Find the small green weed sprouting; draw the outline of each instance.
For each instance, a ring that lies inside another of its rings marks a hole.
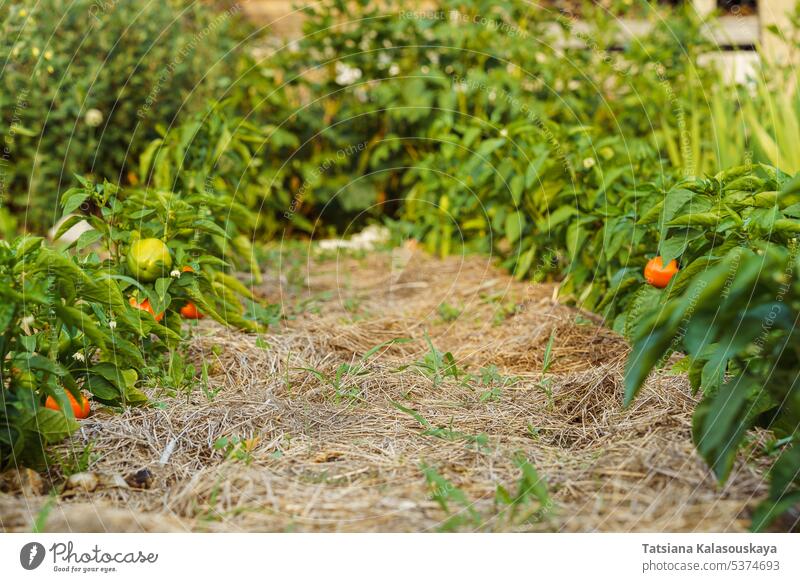
[[[510,317],[517,313],[520,308],[519,304],[513,301],[503,301],[507,296],[506,291],[502,291],[489,294],[481,294],[481,303],[495,305],[495,309],[492,322],[493,326],[497,326],[501,325]]]
[[[272,304],[265,307],[257,302],[246,298],[245,303],[245,318],[256,322],[266,327],[275,326],[279,324],[283,318],[282,307],[278,304]]]
[[[361,307],[362,302],[360,298],[354,297],[349,297],[343,301],[343,305],[344,309],[349,313],[355,313],[359,311]]]
[[[204,396],[205,396],[208,402],[212,402],[218,393],[222,390],[223,386],[221,386],[215,389],[210,388],[209,384],[208,365],[207,361],[201,364],[201,372],[200,387]]]
[[[68,477],[71,475],[87,471],[92,464],[96,461],[99,455],[93,451],[93,443],[89,442],[85,446],[67,451],[64,455],[55,450],[52,451],[48,454],[49,460],[48,464],[57,466],[63,477]]]
[[[299,367],[293,369],[309,372],[319,380],[333,389],[333,395],[334,401],[339,401],[343,399],[353,400],[357,400],[361,399],[361,389],[356,385],[351,383],[350,377],[354,376],[358,376],[366,374],[366,370],[360,362],[354,364],[344,363],[340,364],[336,369],[333,375],[329,375],[315,368],[307,367]]]
[[[412,341],[412,338],[401,337],[399,338],[394,338],[378,344],[367,351],[361,358],[362,362],[365,362],[374,355],[383,349],[394,345],[408,343]]]
[[[517,453],[514,460],[521,473],[515,493],[510,492],[501,484],[496,485],[494,501],[495,516],[481,514],[475,507],[475,502],[470,501],[465,492],[443,476],[433,467],[429,466],[423,462],[420,466],[431,493],[431,497],[448,516],[437,530],[450,532],[467,528],[474,530],[482,529],[491,521],[495,522],[493,530],[507,530],[528,524],[541,523],[553,509],[554,505],[549,495],[546,481],[539,476],[535,468],[521,453]]]
[[[552,378],[546,376],[553,362],[553,358],[552,351],[556,333],[555,330],[552,330],[547,344],[545,348],[541,373],[538,385],[540,388],[544,390],[548,400],[548,407],[552,408],[553,404],[552,383]]]
[[[462,310],[448,303],[444,302],[439,305],[438,309],[438,313],[441,319],[445,322],[451,322],[456,320],[462,314]]]
[[[194,512],[197,516],[198,522],[203,523],[218,521],[224,516],[220,512],[215,509],[221,489],[221,484],[223,479],[223,475],[218,475],[210,492],[207,502],[202,506],[198,504],[197,499],[192,502]]]
[[[190,394],[195,387],[196,381],[196,369],[180,351],[172,350],[161,358],[154,358],[142,371],[143,378],[161,394],[172,396],[179,394]]]
[[[421,468],[430,489],[431,497],[449,517],[439,526],[438,531],[451,532],[466,527],[476,529],[481,526],[482,520],[480,515],[475,509],[464,492],[444,477],[434,468],[422,463]],[[450,508],[454,506],[461,507],[457,510]]]
[[[452,426],[446,427],[435,427],[421,415],[418,411],[404,406],[396,402],[392,402],[393,406],[402,412],[411,416],[425,429],[421,434],[424,436],[431,436],[449,441],[464,441],[470,444],[475,444],[480,449],[488,445],[488,435],[481,433],[477,435],[473,435],[454,430]]]
[[[296,316],[305,313],[319,314],[321,311],[324,303],[330,300],[333,296],[333,292],[329,291],[323,291],[306,297],[299,298],[290,312],[291,315]]]
[[[459,369],[452,353],[448,352],[443,353],[435,348],[428,334],[426,332],[425,337],[429,350],[422,359],[411,365],[432,380],[435,387],[441,384],[445,378],[452,377],[457,381],[462,377],[470,379],[463,371]],[[407,365],[400,370],[407,368]]]
[[[496,326],[502,325],[506,320],[518,311],[519,307],[515,302],[503,302],[496,309],[493,318],[493,325]]]
[[[253,461],[252,453],[259,441],[258,437],[245,438],[237,437],[220,437],[214,443],[214,449],[222,452],[226,460],[232,460],[249,464]]]
[[[188,362],[186,357],[177,350],[172,350],[169,355],[168,365],[165,375],[165,380],[170,382],[170,387],[179,392],[190,392],[195,382],[196,371],[195,366]]]
[[[368,373],[367,362],[370,358],[384,348],[396,344],[409,342],[411,338],[395,338],[381,343],[368,350],[357,362],[340,364],[332,375],[312,367],[297,367],[292,369],[309,372],[319,380],[333,389],[335,402],[343,399],[352,400],[362,400],[361,388],[352,383],[351,376],[362,376]]]
[[[545,350],[543,359],[542,374],[546,374],[549,370],[552,364],[553,360],[552,351],[553,345],[555,338],[555,330],[553,330],[548,340]]]
[[[488,389],[480,394],[479,401],[484,402],[499,399],[502,394],[502,389],[518,381],[518,378],[510,377],[500,374],[496,365],[492,365],[481,368],[479,371],[480,380],[482,386]]]
[[[499,516],[499,521],[507,526],[516,526],[526,523],[541,522],[553,507],[553,503],[549,495],[546,481],[539,476],[535,468],[521,453],[516,453],[515,462],[522,474],[517,485],[517,491],[513,496],[501,484],[496,487],[495,502],[496,507],[504,506]]]

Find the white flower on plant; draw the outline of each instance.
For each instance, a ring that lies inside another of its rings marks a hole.
[[[340,62],[336,62],[336,82],[340,85],[350,85],[362,77],[362,70]]]
[[[117,322],[114,320],[110,320],[109,323],[109,328],[113,330],[116,329],[117,325]]]
[[[170,272],[170,277],[175,278],[179,278],[181,275],[181,271],[175,269]]]
[[[593,157],[588,157],[583,160],[583,167],[586,169],[590,169],[595,165],[596,161]]]
[[[85,117],[85,121],[88,126],[92,127],[96,127],[100,125],[103,121],[103,115],[101,111],[95,108],[92,108],[86,111]]]
[[[84,354],[80,351],[76,351],[72,356],[76,361],[85,362],[86,359]]]
[[[504,128],[499,132],[502,137],[507,137],[508,135],[508,130]]]
[[[396,64],[392,64],[389,68],[389,73],[391,76],[395,76],[399,74],[400,70],[399,66]]]

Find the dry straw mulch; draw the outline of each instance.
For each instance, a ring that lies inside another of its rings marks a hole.
[[[61,449],[79,451],[90,440],[99,456],[89,469],[108,483],[70,490],[51,507],[46,527],[56,531],[433,531],[448,517],[432,496],[420,466],[429,465],[465,493],[482,519],[480,528],[546,531],[743,531],[756,500],[765,492],[763,460],[742,456],[726,486],[719,487],[690,444],[690,418],[694,403],[685,378],[664,373],[654,375],[630,410],[621,408],[626,342],[588,315],[554,301],[554,286],[516,282],[485,258],[469,256],[438,260],[408,246],[389,253],[372,253],[368,257],[310,260],[292,271],[304,284],[292,285],[277,269],[260,292],[296,314],[279,330],[260,339],[201,322],[191,343],[191,359],[209,366],[209,392],[154,397],[161,405],[115,413],[101,411],[83,423],[81,431]],[[493,502],[498,483],[513,491],[521,474],[513,459],[521,451],[547,481],[554,504],[526,523],[510,522]],[[413,365],[429,351],[425,333],[438,350],[452,352],[461,368],[476,375],[480,368],[493,365],[510,380],[488,400],[486,386],[449,378],[437,384]],[[22,486],[26,494],[0,494],[0,526],[7,530],[28,529],[48,498]],[[356,363],[372,347],[395,338],[412,338],[410,342],[389,345],[370,358],[362,374],[345,374],[340,393],[305,367],[333,376],[342,363]],[[392,403],[417,410],[430,424],[488,438],[485,446],[427,436],[418,422]],[[222,436],[247,439],[244,454],[227,458],[213,443]],[[127,487],[120,478],[145,467],[153,474],[150,488]],[[546,377],[552,393],[542,389],[542,363],[552,333],[552,364]],[[448,322],[438,311],[443,302],[462,313]]]

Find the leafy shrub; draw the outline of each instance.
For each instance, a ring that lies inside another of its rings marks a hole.
[[[436,136],[459,108],[450,79],[454,75],[464,76],[471,69],[501,69],[506,64],[484,55],[514,52],[510,57],[525,60],[523,44],[485,26],[439,20],[427,20],[401,11],[402,3],[394,2],[379,6],[365,1],[350,3],[337,1],[318,4],[305,10],[304,37],[287,49],[279,51],[258,68],[268,69],[257,95],[270,97],[267,103],[248,97],[238,102],[245,107],[249,121],[268,122],[297,136],[297,144],[279,159],[277,179],[290,193],[289,200],[282,200],[284,215],[296,229],[311,230],[314,220],[324,213],[324,220],[343,228],[355,217],[376,216],[396,209],[405,189],[400,180],[406,168],[436,146]],[[440,10],[464,8],[474,15],[481,14],[526,26],[528,9],[519,1],[502,6],[485,2],[445,2]],[[285,83],[280,91],[270,90],[267,85]],[[286,96],[281,103],[275,95]]]
[[[79,186],[64,192],[62,203],[66,214],[82,210],[65,220],[57,236],[81,220],[92,227],[61,251],[47,248],[40,237],[21,237],[11,244],[0,240],[0,322],[3,334],[0,338],[0,465],[42,464],[45,445],[62,439],[77,428],[65,389],[77,398],[85,390],[94,401],[113,406],[144,404],[147,398],[140,389],[145,371],[168,375],[166,353],[179,347],[183,336],[180,314],[189,301],[196,309],[226,325],[254,331],[262,327],[261,317],[269,311],[260,306],[247,286],[229,272],[232,258],[243,254],[244,264],[253,265],[250,246],[233,243],[251,221],[249,212],[216,193],[202,190],[180,194],[160,190],[122,189],[108,182],[98,184],[82,178]],[[151,280],[130,269],[131,246],[145,238],[161,244],[169,256],[167,270]],[[48,395],[56,399],[66,414],[43,407]],[[243,299],[250,305],[246,312],[242,304]]]
[[[85,220],[93,228],[80,236],[73,244],[80,250],[96,242],[100,242],[105,260],[95,253],[88,254],[94,265],[119,281],[121,290],[135,293],[135,300],[147,299],[155,314],[166,313],[165,325],[180,329],[179,309],[188,301],[192,301],[205,313],[222,323],[253,331],[258,325],[244,317],[239,297],[255,301],[255,297],[246,285],[224,271],[231,266],[229,261],[237,257],[237,250],[244,252],[247,266],[253,264],[250,245],[233,244],[240,235],[238,228],[251,222],[249,212],[213,192],[202,191],[179,194],[171,192],[134,189],[121,190],[110,183],[94,184],[84,179],[80,187],[68,190],[63,197],[64,211],[70,212],[81,206],[87,209],[85,214],[75,214],[63,223],[58,234],[65,231],[78,221]],[[144,238],[164,241],[172,259],[169,269],[153,281],[136,280],[127,261],[133,243]]]
[[[721,482],[729,476],[737,453],[742,446],[748,429],[757,425],[772,429],[784,446],[770,472],[770,493],[753,518],[753,528],[761,529],[800,500],[800,458],[796,444],[800,427],[800,358],[797,323],[800,316],[800,287],[797,236],[800,231],[800,177],[791,178],[768,167],[756,173],[741,167],[715,179],[680,185],[672,191],[671,202],[661,210],[662,254],[682,256],[683,270],[664,291],[651,290],[638,313],[629,313],[634,349],[627,366],[626,402],[634,397],[650,370],[676,350],[687,354],[679,367],[687,370],[694,391],[702,390],[703,400],[694,413],[693,436],[697,448]]]
[[[0,240],[0,328],[0,363],[0,467],[9,463],[39,465],[44,457],[44,445],[63,439],[77,427],[65,390],[77,397],[82,387],[92,392],[97,400],[110,404],[140,404],[147,398],[135,387],[145,360],[138,343],[152,334],[165,335],[168,330],[139,316],[126,302],[113,277],[44,246],[41,238],[21,237],[12,244]],[[44,408],[43,404],[47,396],[52,396],[66,413]]]
[[[4,3],[0,10],[0,61],[4,62],[0,75],[0,113],[2,132],[7,141],[2,167],[2,193],[4,205],[25,216],[25,226],[38,231],[53,223],[58,195],[72,182],[74,174],[97,174],[122,182],[143,145],[153,138],[157,124],[171,125],[181,112],[205,100],[228,81],[229,68],[224,57],[234,42],[226,33],[239,8],[216,14],[200,3],[175,0],[148,3],[45,0],[34,2],[26,0]]]
[[[144,185],[166,191],[172,190],[205,196],[215,213],[226,220],[227,228],[234,224],[242,233],[231,242],[240,247],[249,243],[246,234],[252,235],[257,232],[261,238],[270,238],[282,228],[277,218],[291,206],[289,191],[278,176],[279,168],[273,165],[278,156],[266,155],[264,150],[273,147],[279,149],[291,148],[299,143],[294,135],[271,125],[260,126],[236,116],[235,108],[228,103],[211,107],[204,113],[193,116],[183,123],[163,131],[163,135],[149,143],[139,159],[139,181]],[[214,202],[212,196],[220,199]]]
[[[571,16],[554,11],[531,11],[525,2],[445,1],[434,10],[407,10],[407,4],[331,1],[305,8],[304,37],[256,62],[240,61],[238,82],[225,96],[234,144],[240,129],[252,146],[243,187],[248,207],[264,209],[269,235],[279,228],[274,216],[296,229],[311,231],[317,218],[341,228],[351,221],[395,213],[408,199],[447,183],[447,170],[470,157],[469,149],[491,139],[497,148],[501,130],[518,129],[516,137],[497,153],[528,159],[522,173],[539,157],[539,163],[575,191],[584,187],[573,179],[590,156],[607,165],[607,140],[618,142],[614,154],[620,167],[649,160],[648,174],[635,178],[640,183],[666,170],[661,161],[675,141],[683,139],[683,114],[698,105],[703,83],[715,75],[696,66],[695,59],[706,48],[692,11],[653,15],[654,30],[648,37],[629,42],[620,53],[616,32],[600,10],[585,9],[590,31],[579,31]],[[446,196],[453,208],[464,208],[470,182],[446,187],[462,192]],[[696,134],[709,136],[707,114],[698,109]],[[565,35],[580,44],[561,46],[555,39]],[[540,178],[531,170],[524,189]],[[454,242],[438,234],[432,236],[449,247]],[[663,119],[653,120],[652,110],[665,112]],[[424,239],[428,232],[417,230],[414,235]],[[698,140],[696,147],[707,147],[707,140]],[[403,218],[419,219],[411,210]],[[520,182],[512,184],[519,199]],[[432,202],[420,199],[420,209]],[[474,226],[475,216],[463,219]]]

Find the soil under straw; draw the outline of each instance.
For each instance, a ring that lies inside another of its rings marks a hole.
[[[454,257],[442,262],[408,246],[362,259],[342,257],[303,264],[304,286],[294,287],[276,272],[260,292],[290,309],[304,304],[304,310],[262,341],[203,320],[191,343],[191,359],[208,364],[210,390],[219,390],[211,400],[198,390],[187,396],[155,397],[163,406],[94,414],[62,451],[79,451],[90,441],[99,457],[89,469],[101,475],[125,475],[147,466],[156,477],[148,490],[109,487],[59,498],[50,509],[46,529],[60,531],[435,531],[448,516],[434,500],[420,468],[423,461],[464,491],[484,520],[480,528],[549,531],[743,531],[756,500],[765,493],[763,459],[741,457],[727,485],[719,487],[690,444],[690,418],[694,403],[685,378],[664,373],[654,374],[630,410],[621,409],[626,342],[587,315],[553,301],[555,287],[514,281],[484,257]],[[510,524],[494,505],[497,484],[515,492],[520,472],[513,459],[520,450],[547,481],[554,504],[531,523]],[[452,351],[460,367],[472,373],[493,363],[503,375],[517,377],[491,399],[480,398],[489,388],[448,378],[437,385],[412,364],[429,352],[425,332],[439,351]],[[47,496],[0,494],[0,526],[9,531],[30,529]],[[388,346],[369,359],[366,374],[345,376],[344,387],[356,387],[356,397],[340,394],[304,367],[333,375],[340,363],[354,363],[375,345],[402,336],[414,341]],[[428,436],[416,420],[393,405],[394,401],[416,410],[433,425],[472,435],[487,434],[488,442],[484,447]],[[258,438],[248,460],[229,459],[212,445],[220,436]],[[550,370],[551,398],[540,385],[545,348],[552,333],[554,338]],[[446,323],[437,310],[443,302],[462,310],[459,318]],[[515,305],[514,311],[503,318],[501,306]]]

